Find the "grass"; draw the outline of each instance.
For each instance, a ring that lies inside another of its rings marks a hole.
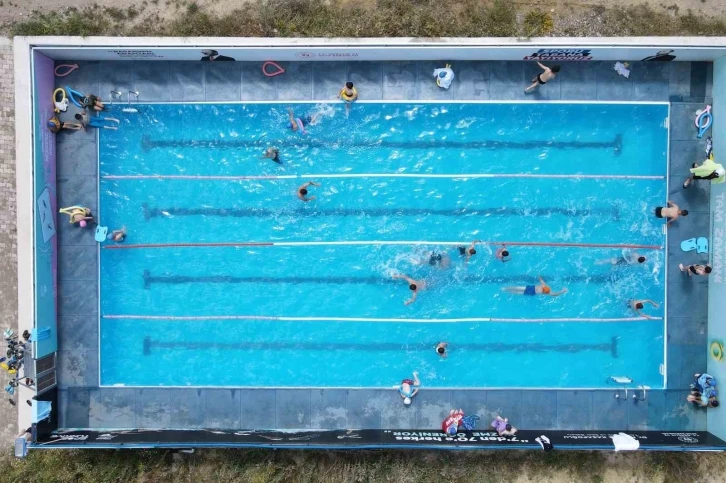
[[[506,0],[376,0],[375,5],[341,0],[269,0],[243,3],[241,7],[222,14],[207,12],[198,2],[190,2],[171,19],[162,21],[158,16],[144,15],[133,6],[124,8],[90,6],[82,9],[71,8],[61,12],[35,12],[26,20],[9,26],[12,35],[82,35],[169,36],[361,37],[503,37],[580,34],[569,30],[558,31],[556,18],[540,10],[532,10],[519,15],[513,3]],[[614,8],[594,7],[587,12],[598,16],[597,32],[590,30],[581,34],[658,36],[673,35],[717,36],[726,34],[726,24],[721,16],[701,17],[690,12],[680,15],[665,9],[656,10],[645,4]]]
[[[705,477],[723,474],[726,458],[723,454],[665,453],[645,453],[621,454],[565,451],[548,453],[537,452],[443,451],[350,451],[205,450],[189,455],[160,450],[47,451],[32,451],[26,460],[17,460],[8,455],[0,458],[0,469],[4,481],[93,483],[191,481],[196,483],[215,482],[390,482],[473,481],[477,482],[538,481],[597,483],[605,481],[607,468],[618,468],[629,476],[627,481],[660,482],[706,481]]]

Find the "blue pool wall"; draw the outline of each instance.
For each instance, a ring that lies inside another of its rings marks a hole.
[[[720,361],[710,356],[710,345],[714,342],[722,342],[726,341],[726,279],[723,275],[726,271],[726,241],[724,237],[726,233],[726,211],[724,207],[726,200],[726,184],[712,186],[711,193],[711,210],[712,224],[709,236],[712,243],[712,249],[711,262],[718,277],[712,276],[709,284],[708,329],[708,337],[709,353],[707,367],[709,374],[713,375],[719,381],[726,382],[726,361]],[[714,141],[714,150],[716,161],[723,163],[723,156],[719,156],[726,148],[726,122],[717,113],[721,110],[726,111],[726,59],[719,59],[714,64],[713,70],[714,80],[713,100],[714,120],[711,133]],[[726,413],[722,411],[709,411],[707,417],[707,423],[710,432],[722,439],[726,438]]]
[[[702,62],[633,62],[630,79],[617,76],[610,62],[564,63],[562,75],[527,98],[522,89],[536,72],[536,64],[521,61],[457,62],[455,83],[447,92],[436,87],[430,74],[442,62],[303,62],[286,64],[287,74],[269,80],[260,74],[259,63],[195,63],[170,61],[76,62],[71,59],[60,63],[78,63],[81,68],[55,83],[84,92],[96,92],[106,99],[111,89],[140,91],[139,101],[303,101],[333,97],[345,79],[355,81],[362,98],[374,100],[502,100],[671,101],[669,198],[692,213],[669,230],[668,333],[667,388],[649,391],[646,400],[637,404],[615,400],[615,390],[495,390],[440,391],[423,389],[410,408],[403,407],[395,391],[366,389],[182,389],[98,387],[98,305],[76,295],[98,293],[98,250],[91,231],[75,229],[59,216],[58,316],[59,330],[58,374],[59,394],[59,423],[62,428],[215,428],[317,429],[356,428],[436,429],[451,407],[462,407],[485,418],[505,414],[521,428],[620,430],[706,430],[706,412],[692,409],[685,401],[691,376],[706,366],[708,280],[681,279],[677,266],[683,258],[678,245],[682,239],[709,232],[709,186],[700,185],[685,191],[679,187],[690,163],[701,154],[704,143],[696,138],[692,113],[711,100],[712,63]],[[97,212],[98,161],[95,131],[58,135],[58,204],[82,204]],[[74,111],[70,109],[60,119],[69,120]]]

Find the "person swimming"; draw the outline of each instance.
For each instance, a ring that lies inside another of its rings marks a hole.
[[[308,193],[307,187],[312,186],[320,187],[319,183],[311,181],[302,185],[298,188],[297,193],[298,198],[305,202],[308,202],[316,199],[316,196],[307,197]]]
[[[288,127],[294,132],[299,132],[303,134],[308,134],[304,127],[307,125],[315,125],[318,121],[319,115],[315,114],[306,116],[303,118],[299,117],[295,117],[294,112],[292,108],[288,108],[288,116],[289,120]]]
[[[565,288],[557,292],[552,292],[550,287],[545,282],[541,276],[539,275],[540,285],[536,286],[534,285],[518,286],[504,287],[502,290],[508,293],[529,296],[541,295],[558,296],[567,292],[567,289]]]
[[[651,304],[654,308],[658,308],[660,304],[658,304],[653,301],[649,299],[632,299],[627,301],[627,305],[637,314],[642,317],[648,319],[654,319],[656,318],[640,312],[644,308],[644,304],[647,303]]]
[[[630,254],[619,256],[621,257],[614,257],[602,260],[595,262],[596,265],[610,264],[614,266],[635,265],[638,264],[644,264],[647,258],[637,253],[630,253]]]
[[[504,245],[495,252],[495,257],[498,259],[503,262],[508,262],[511,258],[510,253]]]
[[[270,159],[276,163],[278,164],[282,164],[282,163],[279,157],[279,149],[275,147],[269,147],[265,152],[263,156],[261,157],[264,159]]]
[[[415,280],[405,275],[401,274],[395,274],[391,277],[394,279],[402,279],[406,280],[409,284],[409,288],[413,293],[412,297],[403,304],[408,305],[415,301],[417,297],[417,293],[421,290],[426,290],[426,283],[422,280]]]
[[[440,342],[435,346],[435,350],[438,355],[442,358],[447,358],[448,353],[447,351],[448,343],[446,342]]]
[[[471,257],[477,253],[475,247],[476,244],[481,242],[480,240],[476,240],[471,243],[469,247],[461,246],[457,247],[460,256],[465,256],[465,262],[468,262]]]

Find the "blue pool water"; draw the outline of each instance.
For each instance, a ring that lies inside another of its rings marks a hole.
[[[101,249],[101,384],[138,386],[390,387],[417,370],[425,387],[604,387],[609,376],[629,376],[637,383],[662,388],[664,320],[585,322],[571,319],[619,319],[633,316],[626,303],[629,298],[652,299],[661,305],[645,312],[662,318],[665,274],[662,223],[651,214],[666,199],[667,104],[536,104],[355,104],[347,117],[343,106],[294,104],[297,114],[320,113],[321,121],[302,136],[287,130],[286,105],[140,105],[138,113],[113,112],[121,121],[121,130],[100,132],[100,222],[112,228],[127,226],[129,236],[122,246],[145,245],[137,248]],[[648,246],[640,249],[512,245],[512,260],[503,264],[492,255],[497,246],[480,246],[468,264],[459,257],[456,242],[489,241]],[[526,297],[502,293],[502,287],[535,284],[539,274],[555,289],[568,288],[561,297]],[[407,283],[390,278],[396,272],[426,281],[427,287],[409,307]],[[648,257],[642,266],[614,266],[595,262],[635,252]],[[513,174],[643,176],[648,179],[521,178]],[[296,187],[311,179],[320,182],[315,201],[305,204],[295,197]],[[427,262],[432,250],[452,260],[448,269],[432,268]],[[282,166],[260,157],[267,146],[280,147]],[[441,360],[432,348],[440,341],[449,342],[450,357]],[[282,243],[278,246],[211,246],[245,242]],[[533,323],[531,319],[564,319]]]

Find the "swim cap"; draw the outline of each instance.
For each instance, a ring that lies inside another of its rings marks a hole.
[[[410,290],[415,291],[417,288],[416,284],[412,284],[409,286]]]
[[[545,286],[542,288],[542,292],[545,294],[549,294],[551,292],[551,288],[549,286]]]
[[[86,227],[87,225],[87,224],[86,220],[80,220],[79,224],[81,228],[82,227]]]
[[[448,426],[446,430],[446,434],[450,436],[453,436],[457,434],[457,427],[455,424],[451,424],[453,425]]]
[[[412,402],[410,397],[405,397],[403,401],[405,405],[410,405],[411,403]]]

